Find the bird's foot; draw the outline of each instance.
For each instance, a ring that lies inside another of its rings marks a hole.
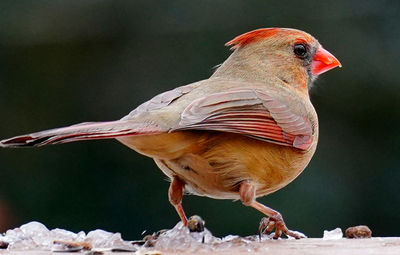
[[[269,217],[264,217],[261,219],[258,231],[260,240],[263,234],[270,234],[275,228],[275,235],[274,233],[273,239],[278,239],[282,234],[282,233],[289,237],[290,236],[296,238],[294,239],[306,238],[306,236],[300,232],[294,231],[289,230],[286,226],[281,215],[277,214]]]

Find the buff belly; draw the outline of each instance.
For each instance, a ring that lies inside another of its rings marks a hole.
[[[117,138],[120,142],[142,154],[153,158],[160,169],[169,177],[178,177],[186,183],[185,191],[198,195],[221,199],[239,199],[238,189],[241,182],[245,180],[251,180],[256,188],[256,197],[271,193],[285,186],[299,175],[308,164],[315,150],[316,144],[305,152],[290,147],[282,146],[236,134],[219,132],[199,131],[181,131],[172,133],[166,133],[148,136],[132,136]]]

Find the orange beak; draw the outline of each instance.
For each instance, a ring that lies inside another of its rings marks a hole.
[[[316,52],[313,58],[313,60],[311,66],[311,71],[313,75],[318,75],[330,70],[336,67],[341,67],[341,66],[340,62],[336,59],[336,57],[326,50],[321,46],[320,46]]]

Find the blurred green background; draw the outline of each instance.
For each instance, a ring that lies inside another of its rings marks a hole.
[[[400,49],[400,1],[235,1],[204,0],[200,1],[148,1],[96,0],[62,1],[48,0],[24,1],[2,0],[0,6],[0,137],[4,138],[24,133],[82,122],[119,119],[142,102],[163,91],[209,77],[214,66],[222,62],[231,53],[223,44],[241,33],[261,27],[291,27],[304,30],[312,34],[341,61],[343,68],[327,72],[317,81],[312,94],[312,100],[320,118],[320,140],[318,149],[308,168],[292,183],[285,188],[259,200],[281,212],[290,228],[301,231],[312,237],[321,237],[324,229],[345,228],[360,224],[367,224],[376,236],[400,236],[400,133],[400,76],[399,69]],[[174,226],[179,219],[167,199],[168,183],[151,159],[141,156],[113,140],[76,143],[32,149],[0,149],[0,232],[33,220],[41,221],[50,228],[60,227],[75,231],[99,228],[123,234],[125,239],[139,239],[143,230],[150,232]],[[232,234],[248,235],[256,232],[262,214],[237,202],[186,196],[183,204],[188,215],[199,214],[206,220],[207,227],[217,236]]]

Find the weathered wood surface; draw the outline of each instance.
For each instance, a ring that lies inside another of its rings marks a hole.
[[[211,253],[209,249],[203,250],[204,254],[219,254],[223,255],[260,254],[287,255],[291,254],[302,255],[366,255],[371,254],[396,255],[400,255],[400,237],[386,237],[384,238],[355,239],[323,240],[319,238],[312,238],[297,240],[268,240],[260,243],[252,244],[249,250],[243,247],[233,248],[229,250],[217,250]],[[55,253],[43,251],[5,251],[0,251],[0,255],[45,255],[56,254],[69,255],[86,254],[89,252],[71,253]],[[197,254],[203,251],[199,250],[195,252],[191,251],[182,251],[178,252],[170,251],[160,251],[160,254],[166,255],[179,254],[185,255],[188,254]],[[106,255],[123,255],[134,254],[134,253],[103,252]],[[145,250],[135,253],[140,255],[149,254],[157,254],[150,251],[148,254]]]

